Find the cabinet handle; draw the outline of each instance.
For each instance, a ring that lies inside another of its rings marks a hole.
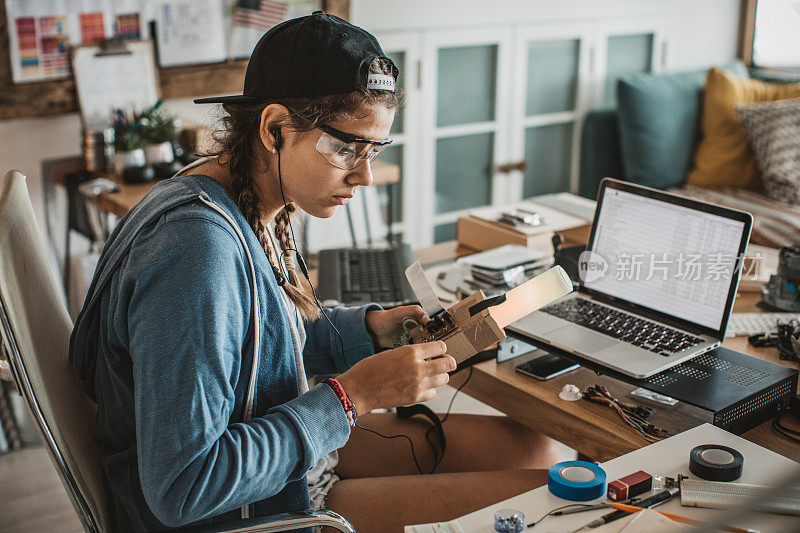
[[[501,164],[496,166],[496,172],[505,174],[509,173],[513,171],[519,171],[524,172],[527,167],[526,160],[520,160],[520,161]]]

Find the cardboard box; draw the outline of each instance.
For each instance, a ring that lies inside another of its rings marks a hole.
[[[518,230],[507,224],[470,215],[459,217],[457,224],[457,240],[460,245],[477,251],[481,251],[494,248],[508,244],[515,244],[535,249],[553,252],[552,242],[553,231],[545,230],[541,233],[529,234]],[[586,244],[590,235],[591,227],[590,222],[572,228],[564,229],[558,231],[565,239],[564,245]]]
[[[486,299],[484,293],[479,290],[468,297],[452,305],[447,310],[453,322],[453,327],[432,335],[427,327],[420,326],[411,331],[410,335],[414,343],[429,342],[435,340],[443,340],[447,346],[447,353],[460,363],[475,354],[488,348],[501,339],[505,338],[505,334],[489,313],[489,309],[485,309],[472,316],[469,310],[475,304]]]

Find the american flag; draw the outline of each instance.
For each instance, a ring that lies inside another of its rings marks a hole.
[[[273,0],[238,0],[233,15],[233,21],[235,25],[252,27],[265,30],[285,20],[287,13],[287,1]]]

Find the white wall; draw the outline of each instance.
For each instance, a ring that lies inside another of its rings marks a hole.
[[[0,172],[4,173],[13,169],[22,171],[27,177],[27,183],[40,232],[43,236],[47,235],[44,205],[45,194],[41,171],[42,161],[46,159],[74,156],[80,153],[81,148],[80,133],[80,119],[76,113],[54,117],[20,119],[16,120],[0,121]],[[55,190],[58,196],[55,210],[51,212],[51,230],[56,234],[59,244],[52,257],[54,269],[61,280],[56,260],[62,257],[64,226],[66,222],[65,197],[62,187]]]
[[[57,116],[0,121],[0,172],[13,169],[22,171],[27,177],[27,182],[33,206],[42,235],[47,235],[45,211],[45,187],[42,174],[42,162],[49,159],[74,156],[81,154],[81,122],[78,113]],[[53,269],[58,270],[64,267],[59,263],[63,258],[64,235],[66,220],[65,195],[62,187],[55,187],[53,201],[49,203],[50,230],[54,238],[51,249],[53,256]],[[165,101],[165,108],[182,119],[183,123],[215,123],[218,106],[196,105],[188,98]],[[76,254],[87,250],[87,243],[77,235],[73,235],[73,247]]]

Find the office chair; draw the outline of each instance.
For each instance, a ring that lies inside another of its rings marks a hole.
[[[25,183],[25,176],[17,171],[9,171],[0,185],[0,337],[9,360],[0,362],[0,375],[12,378],[30,410],[38,431],[71,501],[86,531],[91,533],[112,531],[101,468],[99,449],[91,436],[97,406],[84,394],[68,360],[68,343],[73,326],[64,303],[61,289],[47,262],[44,248]],[[197,532],[277,532],[317,526],[327,526],[346,532],[354,533],[352,526],[338,514],[323,510],[283,514],[215,524],[188,529]]]

